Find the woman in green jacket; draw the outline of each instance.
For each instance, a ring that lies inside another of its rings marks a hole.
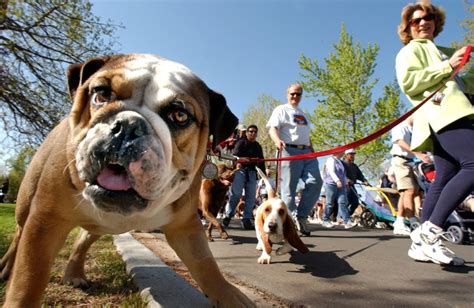
[[[446,54],[447,49],[441,49],[434,44],[433,39],[442,31],[445,19],[444,9],[425,2],[407,5],[402,11],[398,33],[404,46],[396,57],[396,72],[399,85],[413,105],[417,105],[433,92],[445,81],[446,85],[428,102],[414,114],[414,123],[411,147],[417,151],[429,151],[433,153],[437,173],[435,182],[431,186],[424,202],[421,217],[422,226],[411,233],[412,244],[408,252],[409,256],[418,261],[433,262],[439,264],[464,265],[464,260],[458,257],[444,245],[443,240],[449,238],[442,228],[450,214],[474,188],[474,108],[466,93],[474,93],[474,85],[473,74],[466,74],[463,78],[457,77],[450,81],[446,81],[452,73],[461,63],[466,47],[460,49],[450,54]]]

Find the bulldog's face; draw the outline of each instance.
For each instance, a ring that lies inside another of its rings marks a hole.
[[[178,199],[188,189],[197,173],[205,156],[208,138],[212,133],[215,144],[229,136],[238,119],[227,109],[224,97],[211,90],[187,68],[180,64],[151,55],[128,55],[91,60],[84,64],[73,66],[69,69],[69,84],[74,103],[70,119],[74,142],[75,164],[80,180],[85,183],[83,194],[98,210],[128,215],[152,207],[165,206]]]

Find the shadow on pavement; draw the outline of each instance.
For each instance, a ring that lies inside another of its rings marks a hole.
[[[314,276],[325,278],[334,278],[349,275],[354,275],[358,273],[358,271],[353,269],[346,260],[337,256],[336,251],[322,252],[312,252],[312,251],[306,254],[302,254],[297,252],[291,252],[290,262],[303,266],[296,272],[309,273]]]

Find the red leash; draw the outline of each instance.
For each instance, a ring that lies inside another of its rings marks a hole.
[[[307,159],[339,153],[351,148],[356,148],[371,141],[376,139],[390,130],[405,120],[420,108],[445,86],[446,82],[452,80],[457,73],[461,70],[468,60],[473,46],[467,44],[467,48],[463,56],[462,62],[460,64],[450,77],[444,82],[433,92],[420,103],[399,118],[393,121],[369,135],[361,139],[345,145],[335,147],[328,150],[324,150],[310,153],[292,156],[284,157],[260,159],[261,158],[245,158],[244,162],[271,161],[286,161]]]

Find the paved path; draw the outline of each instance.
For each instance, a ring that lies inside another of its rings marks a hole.
[[[317,225],[311,225],[313,236],[302,238],[311,251],[307,254],[296,252],[281,256],[273,256],[271,265],[260,265],[256,263],[259,253],[255,250],[256,240],[254,231],[243,231],[240,225],[233,221],[228,231],[232,239],[222,240],[218,238],[209,245],[222,271],[249,286],[280,298],[290,306],[317,307],[440,307],[474,307],[474,245],[448,245],[460,256],[466,259],[466,267],[443,267],[430,263],[420,263],[412,261],[406,254],[410,243],[408,238],[393,236],[391,230],[365,229],[348,230],[338,229],[327,230]],[[162,234],[156,233],[157,239],[165,239]]]

